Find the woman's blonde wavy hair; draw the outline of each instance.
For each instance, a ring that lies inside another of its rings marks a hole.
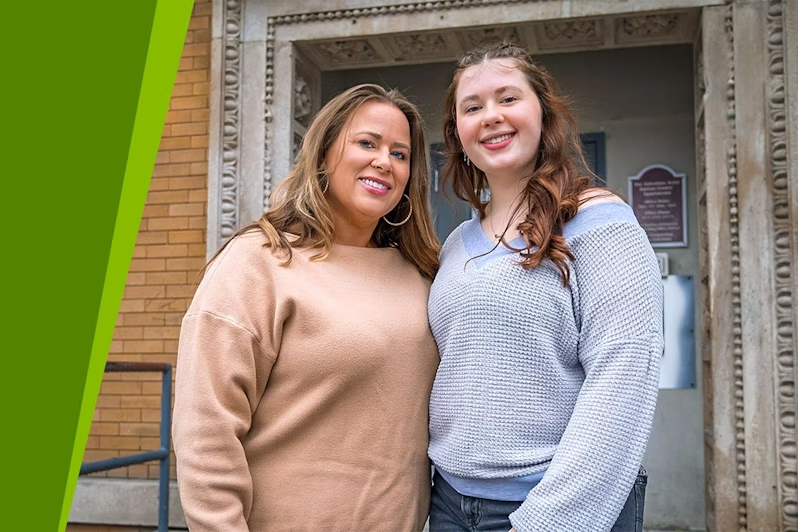
[[[331,209],[323,193],[327,184],[324,162],[336,139],[343,133],[350,119],[364,103],[373,102],[389,104],[399,109],[409,121],[411,143],[410,176],[404,193],[409,196],[412,213],[407,223],[397,227],[392,226],[380,219],[372,235],[371,242],[377,247],[394,247],[427,279],[432,280],[439,266],[438,252],[440,245],[434,231],[429,206],[429,174],[422,118],[416,106],[397,90],[387,90],[375,84],[362,84],[349,89],[330,100],[315,116],[305,135],[296,160],[288,175],[274,190],[271,197],[271,207],[260,219],[241,228],[216,252],[210,264],[233,238],[243,233],[258,229],[267,236],[267,246],[285,254],[285,265],[291,264],[292,248],[308,248],[318,250],[311,260],[322,260],[329,256],[335,235],[335,228]],[[408,212],[407,201],[403,198],[386,218],[396,221],[404,219]],[[286,234],[295,235],[290,241]]]
[[[464,160],[464,152],[457,133],[456,112],[456,93],[461,75],[467,68],[498,59],[510,59],[526,78],[539,100],[542,111],[542,128],[537,160],[533,172],[524,189],[518,209],[527,211],[518,228],[525,241],[525,249],[518,249],[522,257],[521,265],[526,269],[533,269],[548,257],[561,273],[565,286],[569,281],[568,261],[575,259],[562,234],[564,225],[575,216],[581,203],[585,201],[584,193],[595,186],[584,158],[575,117],[566,99],[559,94],[554,79],[544,68],[534,62],[531,56],[522,48],[505,42],[484,45],[467,53],[459,60],[452,81],[445,94],[443,130],[447,159],[442,172],[444,182],[450,182],[455,195],[470,204],[484,219],[486,203],[482,202],[483,192],[489,187],[485,173]]]

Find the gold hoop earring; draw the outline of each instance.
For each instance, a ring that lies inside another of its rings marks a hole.
[[[413,212],[413,208],[408,195],[403,193],[403,197],[407,198],[408,203],[410,210],[405,219],[400,222],[396,223],[389,220],[384,216],[382,218],[386,223],[394,227],[401,226],[408,222]]]

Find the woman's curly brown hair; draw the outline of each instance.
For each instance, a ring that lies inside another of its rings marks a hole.
[[[546,258],[550,259],[562,274],[564,285],[570,281],[568,262],[575,259],[562,234],[564,225],[576,215],[584,192],[593,187],[593,178],[589,176],[583,154],[575,117],[568,102],[559,94],[555,81],[545,69],[536,63],[524,49],[512,44],[503,42],[483,45],[461,57],[445,96],[443,130],[447,159],[442,171],[444,182],[450,182],[455,195],[470,204],[484,219],[486,203],[482,201],[484,191],[489,187],[484,172],[464,160],[464,152],[457,133],[456,112],[456,93],[461,75],[467,68],[498,59],[510,59],[525,76],[539,100],[542,111],[542,129],[537,160],[534,165],[533,172],[524,189],[518,209],[526,211],[526,215],[517,227],[525,241],[525,249],[518,249],[522,257],[521,265],[528,270],[539,265]]]

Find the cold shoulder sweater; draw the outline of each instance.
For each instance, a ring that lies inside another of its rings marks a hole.
[[[424,527],[429,505],[428,399],[439,357],[427,322],[426,305],[430,283],[394,249],[372,249],[335,245],[326,261],[310,261],[315,251],[295,250],[290,266],[281,266],[282,258],[263,246],[266,238],[258,231],[235,238],[209,268],[182,323],[177,366],[173,432],[179,491],[188,526],[192,532],[301,531],[349,532],[353,531],[418,532]]]
[[[565,287],[558,269],[548,260],[528,271],[518,265],[520,256],[502,247],[487,256],[476,258],[493,247],[476,218],[465,222],[450,235],[443,247],[441,268],[432,286],[428,308],[430,324],[442,357],[433,387],[430,408],[430,456],[435,465],[450,476],[477,483],[546,473],[510,518],[518,532],[610,531],[633,486],[648,440],[658,392],[659,360],[663,353],[663,300],[660,273],[652,248],[628,205],[605,201],[582,209],[564,228],[564,236],[574,255],[569,286]]]

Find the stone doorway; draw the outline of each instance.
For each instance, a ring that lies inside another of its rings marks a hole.
[[[320,103],[321,71],[368,66],[430,63],[454,56],[476,39],[515,38],[533,50],[548,53],[681,42],[691,44],[695,53],[695,124],[700,276],[700,323],[707,527],[711,530],[784,530],[798,527],[795,470],[794,259],[796,240],[790,221],[795,215],[795,178],[789,169],[786,131],[784,15],[781,0],[750,2],[739,0],[669,0],[629,3],[546,0],[451,0],[385,5],[367,0],[331,2],[308,0],[280,3],[257,0],[215,0],[214,5],[214,34],[208,214],[208,254],[240,225],[259,216],[268,205],[271,189],[288,170],[301,130]]]

